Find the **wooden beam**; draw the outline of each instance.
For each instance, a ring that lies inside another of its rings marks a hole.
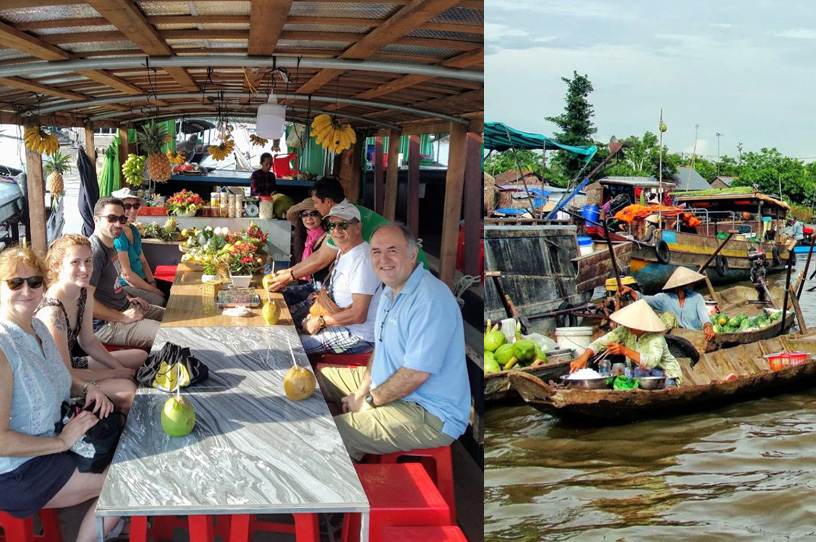
[[[297,90],[297,93],[302,94],[309,94],[313,93],[344,72],[342,70],[332,69],[324,69],[316,74]]]
[[[479,65],[484,63],[484,46],[458,55],[450,58],[441,63],[441,66],[459,68],[467,68]]]
[[[79,101],[87,100],[87,97],[70,91],[60,90],[58,87],[40,84],[18,77],[10,77],[8,78],[0,78],[0,85],[4,85],[10,87],[28,91],[37,94],[44,94],[70,100]]]
[[[483,201],[482,139],[481,135],[474,133],[467,133],[464,190],[464,210],[463,214],[464,222],[464,265],[463,270],[466,275],[479,276],[483,268],[480,265],[480,242],[482,225],[481,216],[481,209]]]
[[[381,215],[383,214],[384,195],[383,172],[383,136],[375,136],[374,175],[373,195],[374,199],[374,208],[375,212]]]
[[[141,95],[145,93],[139,88],[118,77],[115,76],[104,70],[82,70],[77,72],[77,73],[95,81],[129,95]]]
[[[365,140],[362,135],[358,135],[358,139],[353,148],[351,177],[352,179],[351,192],[354,199],[350,200],[355,203],[361,203],[361,191],[363,180],[363,173],[362,160],[365,144]]]
[[[399,160],[399,154],[400,132],[396,130],[391,130],[388,141],[388,162],[386,175],[385,192],[384,190],[385,197],[383,215],[387,220],[394,221],[396,217],[396,209],[398,186]]]
[[[0,41],[4,46],[30,55],[40,59],[52,61],[57,60],[67,60],[71,58],[70,53],[49,44],[40,39],[22,32],[11,26],[4,23],[0,23]]]
[[[446,283],[449,287],[453,288],[455,277],[455,267],[458,241],[459,225],[462,207],[462,201],[466,164],[466,148],[467,136],[466,127],[457,123],[451,123],[449,131],[450,135],[448,167],[446,181],[441,244],[439,279]]]
[[[95,141],[94,126],[92,122],[87,122],[84,126],[85,142],[84,149],[85,147],[85,152],[92,164],[96,164],[96,156]]]
[[[270,56],[274,54],[277,43],[280,37],[292,6],[293,0],[256,0],[251,3],[251,21],[249,33],[248,54],[252,56]]]
[[[419,208],[420,147],[420,135],[409,135],[408,163],[408,204],[406,224],[416,239],[418,236]]]
[[[127,124],[119,127],[119,135],[120,141],[118,149],[118,158],[119,168],[121,172],[123,166],[127,159],[129,152],[128,133],[128,129]]]
[[[45,257],[47,250],[47,225],[45,206],[45,182],[43,173],[42,158],[38,152],[25,148],[25,152],[27,183],[27,199],[29,211],[29,221],[27,235],[30,231],[31,247],[40,257]]]

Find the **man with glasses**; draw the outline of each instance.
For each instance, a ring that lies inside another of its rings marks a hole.
[[[120,278],[121,268],[114,242],[120,235],[127,219],[124,213],[124,203],[118,198],[108,196],[99,199],[94,207],[94,217],[95,229],[90,238],[93,254],[93,271],[91,276],[89,289],[96,301],[94,305],[94,334],[104,344],[146,349],[151,347],[164,314],[164,308],[153,305],[138,297],[129,298],[125,292]]]
[[[359,353],[371,351],[374,339],[374,320],[381,291],[381,283],[372,269],[368,244],[363,239],[361,233],[360,213],[353,204],[341,204],[334,206],[325,218],[329,233],[333,235],[339,251],[338,256],[323,286],[338,310],[332,313],[319,316],[308,314],[301,321],[301,316],[313,302],[308,300],[291,308],[293,320],[301,323],[303,334],[301,338],[306,353]]]
[[[372,266],[377,276],[385,285],[375,320],[375,350],[366,367],[352,368],[324,368],[319,375],[321,389],[344,412],[334,419],[351,458],[358,461],[366,454],[380,454],[449,445],[466,431],[471,407],[470,390],[466,364],[463,322],[459,307],[450,289],[417,262],[418,247],[410,231],[403,226],[391,224],[377,228],[372,235],[370,249]]]

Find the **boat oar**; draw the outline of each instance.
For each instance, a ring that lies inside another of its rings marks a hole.
[[[719,305],[720,303],[719,299],[708,276],[705,272],[706,269],[717,256],[731,238],[737,232],[732,230],[728,232],[727,236],[706,261],[699,267],[697,272],[703,274],[705,278],[705,281],[712,299]]]
[[[790,249],[788,257],[786,279],[783,303],[782,306],[782,325],[776,336],[779,336],[785,333],[785,323],[789,296],[790,294],[790,284],[792,265],[793,265],[794,253],[792,249]]]
[[[804,287],[804,277],[806,277],[810,264],[813,252],[814,247],[814,243],[816,243],[816,235],[811,235],[811,241],[805,266],[798,280],[798,288],[796,288],[796,295],[797,299],[801,298],[802,291]]]
[[[529,320],[524,316],[518,313],[510,297],[506,294],[500,281],[501,273],[498,271],[486,271],[484,276],[492,278],[498,295],[504,306],[507,315],[517,320],[521,325],[522,333],[526,335],[530,325]]]
[[[621,305],[623,300],[621,296],[622,286],[619,267],[618,267],[614,250],[607,226],[607,221],[603,221],[603,230],[613,269],[616,281],[617,287],[616,297],[620,297]]]

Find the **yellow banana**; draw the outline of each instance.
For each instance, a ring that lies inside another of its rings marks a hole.
[[[357,140],[356,133],[353,128],[349,125],[345,125],[347,126],[347,130],[350,140],[352,144],[356,144]]]

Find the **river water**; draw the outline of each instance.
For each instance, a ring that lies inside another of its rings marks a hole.
[[[526,406],[489,407],[485,414],[485,540],[542,541],[764,541],[816,540],[816,390],[731,405],[718,410],[612,427],[591,427],[564,421]],[[807,326],[816,326],[816,292],[804,292],[801,302]],[[805,263],[800,259],[794,278]]]

